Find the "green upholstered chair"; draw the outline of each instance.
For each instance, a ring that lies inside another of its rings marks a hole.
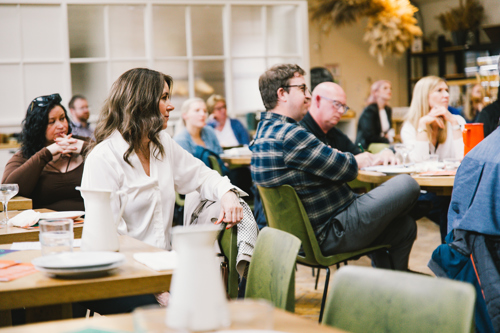
[[[211,168],[216,171],[221,175],[223,175],[222,169],[216,157],[211,155],[209,155],[208,158],[211,165]]]
[[[463,333],[474,331],[474,309],[476,294],[474,287],[468,283],[410,273],[363,267],[348,266],[342,268],[334,275],[331,290],[326,307],[323,324],[333,326],[353,333],[369,332],[373,333],[384,332],[393,332],[416,333],[420,332]]]
[[[228,296],[232,299],[236,299],[238,295],[238,289],[239,283],[238,273],[236,269],[237,250],[237,228],[225,229],[225,224],[224,222],[223,227],[218,239],[221,254],[224,258],[224,260],[221,264],[227,269],[227,280],[226,291]]]
[[[319,321],[321,322],[323,315],[330,275],[330,271],[329,266],[336,265],[339,269],[341,261],[346,265],[348,260],[356,259],[361,256],[382,250],[388,253],[389,245],[378,246],[347,253],[341,253],[329,256],[324,256],[321,251],[307,214],[298,196],[293,188],[289,185],[281,185],[281,186],[269,188],[258,186],[267,221],[270,227],[279,229],[285,231],[294,235],[300,239],[302,243],[302,250],[297,257],[297,262],[304,265],[315,268],[323,268],[327,271],[320,312]]]
[[[376,154],[380,152],[386,148],[389,148],[390,146],[389,144],[383,143],[371,143],[368,148],[367,151],[373,154]]]
[[[261,230],[258,236],[248,273],[245,298],[262,298],[271,301],[275,307],[294,313],[295,305],[295,265],[298,251],[300,247],[300,240],[296,237],[288,233],[279,230],[266,227]]]

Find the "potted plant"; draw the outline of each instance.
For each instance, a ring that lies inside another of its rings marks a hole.
[[[443,29],[451,32],[453,43],[456,45],[462,45],[466,43],[468,33],[471,32],[476,33],[484,16],[484,8],[479,0],[465,0],[465,5],[463,0],[459,0],[459,7],[453,7],[448,11],[440,14],[436,17],[440,22]]]

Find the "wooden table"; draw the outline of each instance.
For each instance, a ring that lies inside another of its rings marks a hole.
[[[0,333],[48,332],[53,333],[65,333],[92,327],[93,328],[112,330],[118,330],[126,332],[134,332],[133,314],[122,314],[88,319],[77,319],[57,321],[20,326],[0,329]],[[346,331],[326,326],[320,325],[315,321],[306,319],[279,309],[274,309],[274,330],[282,332],[301,333],[307,332],[330,333],[340,333]],[[157,315],[165,319],[165,309],[151,310],[158,313]],[[173,330],[165,330],[164,332],[177,332]]]
[[[251,155],[235,156],[226,156],[222,155],[221,158],[223,161],[232,165],[249,166],[251,163]]]
[[[0,244],[11,244],[14,242],[28,242],[39,241],[39,229],[27,229],[16,227],[11,227],[7,226],[0,229]],[[83,228],[83,224],[78,224],[74,226],[74,238],[81,238]],[[11,218],[22,212],[20,211],[9,211],[9,217]],[[43,213],[50,212],[54,212],[53,210],[47,209],[35,209],[35,211]]]
[[[13,281],[0,283],[0,326],[5,326],[9,324],[11,309],[26,307],[28,322],[33,322],[66,318],[71,318],[71,307],[67,308],[69,303],[119,297],[156,293],[168,290],[170,286],[172,271],[158,272],[150,269],[133,259],[133,254],[137,252],[156,252],[162,250],[127,236],[120,236],[120,253],[125,254],[127,261],[124,265],[118,268],[108,275],[96,278],[68,279],[51,278],[40,272]],[[28,262],[41,255],[40,251],[18,251],[2,256],[2,259]],[[10,245],[1,245],[0,249],[8,249]]]
[[[450,196],[452,192],[455,176],[421,176],[418,174],[413,174],[411,178],[415,179],[422,189],[431,192],[444,196]],[[368,171],[359,170],[357,179],[364,182],[375,184],[380,184],[395,176],[389,176],[383,173],[378,172]]]
[[[32,209],[32,199],[27,198],[19,196],[16,196],[11,199],[10,199],[8,203],[8,209],[10,214],[10,211],[19,210],[23,210]],[[0,212],[3,212],[3,205],[0,204]]]

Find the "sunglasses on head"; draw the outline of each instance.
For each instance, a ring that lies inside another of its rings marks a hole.
[[[59,103],[63,100],[62,99],[58,93],[44,96],[41,96],[36,98],[31,102],[31,106],[30,110],[32,111],[34,106],[41,107],[45,107],[49,105],[50,104],[55,104]]]

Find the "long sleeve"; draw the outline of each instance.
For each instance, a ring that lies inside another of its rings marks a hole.
[[[412,145],[413,149],[409,152],[410,160],[413,162],[420,162],[428,159],[429,155],[429,141],[418,141],[416,137],[417,137],[417,133],[414,127],[409,122],[405,121],[400,132],[402,143]]]
[[[15,183],[19,185],[19,195],[23,196],[30,197],[38,182],[40,176],[44,168],[52,159],[52,155],[47,148],[43,148],[28,159],[24,159],[20,150],[8,161],[2,179],[2,183]]]
[[[386,138],[381,136],[381,130],[380,119],[377,106],[376,104],[371,104],[364,110],[358,122],[358,133],[357,137],[356,142],[361,144],[366,150],[371,143],[389,143],[389,140]]]
[[[323,143],[312,134],[298,127],[287,134],[283,143],[283,151],[284,161],[289,167],[304,171],[317,176],[334,181],[347,182],[356,178],[358,171],[358,166],[354,156],[350,153],[343,153],[329,147]]]

